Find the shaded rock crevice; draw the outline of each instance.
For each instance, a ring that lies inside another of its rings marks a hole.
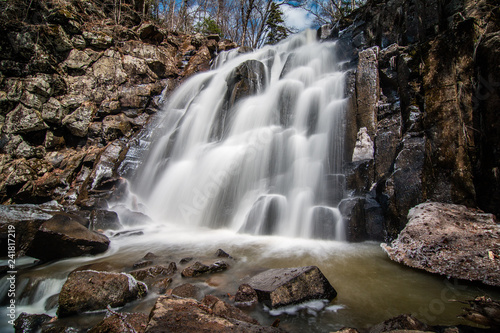
[[[495,116],[500,86],[494,81],[497,67],[499,20],[492,1],[485,0],[477,1],[459,0],[445,3],[438,1],[395,0],[391,1],[371,1],[334,25],[328,38],[337,38],[341,46],[340,57],[351,59],[350,66],[354,74],[347,76],[347,94],[351,100],[348,116],[350,130],[346,132],[346,157],[347,191],[355,196],[375,199],[382,208],[381,218],[385,219],[384,234],[386,239],[394,239],[407,223],[407,215],[410,208],[427,200],[478,207],[495,214],[499,208],[494,205],[498,190],[497,174],[498,160],[496,156],[497,134]],[[360,141],[356,136],[364,127],[374,147],[374,156],[354,154]],[[353,237],[357,239],[381,239],[379,235],[368,233]]]

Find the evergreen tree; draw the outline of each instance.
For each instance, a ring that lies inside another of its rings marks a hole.
[[[282,40],[288,36],[288,32],[285,26],[284,27],[283,13],[279,7],[275,2],[272,2],[270,8],[269,15],[266,22],[268,33],[267,37],[266,44],[270,44],[272,45],[277,43]]]

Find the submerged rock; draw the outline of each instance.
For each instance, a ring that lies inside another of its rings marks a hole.
[[[163,278],[172,276],[177,270],[177,265],[172,261],[167,267],[162,265],[156,265],[151,267],[139,269],[130,272],[131,275],[138,280],[142,281],[150,285],[156,281]]]
[[[131,275],[123,273],[97,272],[97,271],[88,270],[86,271],[77,271],[70,274],[59,295],[59,307],[57,313],[59,317],[63,317],[84,312],[105,309],[107,306],[116,307],[122,306],[129,302],[147,295],[147,288],[144,283],[136,281]]]
[[[316,299],[324,299],[333,300],[338,294],[317,266],[307,266],[305,267],[274,269],[269,269],[251,278],[248,283],[256,292],[260,302],[270,303],[271,307],[277,307],[300,303],[306,301]]]
[[[409,331],[414,332],[420,332],[429,331],[430,327],[411,315],[404,314],[399,316],[389,319],[380,324],[376,325],[369,329],[368,333],[397,332],[405,332]]]
[[[200,293],[200,288],[192,284],[188,283],[175,287],[172,291],[172,295],[175,295],[180,297],[185,298],[199,299]]]
[[[207,274],[214,273],[226,270],[230,267],[226,262],[219,260],[209,265],[205,265],[199,262],[195,262],[193,265],[189,266],[182,271],[181,275],[184,277],[195,277],[203,274]]]
[[[479,281],[489,285],[500,286],[500,227],[496,222],[493,215],[459,205],[429,202],[417,206],[411,209],[408,215],[409,222],[395,241],[390,244],[382,244],[383,248],[392,260],[402,263],[408,266],[460,279]]]
[[[150,319],[145,332],[151,333],[168,332],[174,333],[195,332],[204,332],[208,333],[231,332],[251,333],[258,332],[284,332],[277,328],[260,326],[254,319],[247,316],[238,309],[224,302],[213,296],[208,296],[201,303],[191,299],[177,299],[171,296],[164,296],[159,298],[150,314]]]
[[[492,330],[500,331],[500,302],[491,299],[484,296],[475,298],[474,300],[468,300],[465,302],[461,302],[469,305],[469,308],[464,309],[464,314],[459,316],[474,323],[488,327]]]
[[[35,332],[41,329],[42,325],[52,320],[54,318],[45,314],[30,314],[23,312],[17,318],[14,323],[15,332]]]
[[[36,233],[32,242],[26,253],[28,255],[46,261],[70,257],[75,257],[87,254],[96,254],[101,253],[107,250],[109,245],[109,239],[103,235],[89,230],[78,221],[78,217],[67,214],[58,214],[42,224]]]
[[[235,301],[238,306],[243,305],[252,305],[258,302],[258,297],[257,293],[250,285],[246,284],[241,284],[243,285],[240,285],[235,296]]]

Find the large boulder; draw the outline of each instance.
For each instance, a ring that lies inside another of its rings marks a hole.
[[[243,313],[238,309],[231,306],[213,296],[208,296],[201,302],[191,299],[180,299],[169,296],[164,296],[159,298],[150,314],[150,319],[145,332],[152,333],[169,332],[173,333],[196,332],[204,332],[208,333],[213,332],[239,332],[243,333],[264,332],[284,332],[277,328],[260,326],[256,321]]]
[[[482,282],[489,285],[500,286],[500,244],[498,240],[500,236],[500,227],[496,222],[494,216],[465,206],[432,202],[426,202],[411,209],[408,215],[409,222],[395,241],[390,244],[382,244],[382,246],[392,260],[413,267],[455,278]]]
[[[112,307],[120,307],[131,301],[145,296],[147,292],[147,288],[144,283],[136,281],[131,275],[123,273],[100,272],[89,270],[83,271],[76,271],[70,274],[67,280],[63,286],[59,295],[59,306],[57,313],[59,317],[63,317],[90,311],[106,309],[108,305]]]
[[[37,231],[44,222],[52,218],[54,213],[59,211],[63,208],[55,202],[50,203],[41,205],[24,204],[18,205],[0,205],[0,256],[7,256],[8,242],[8,236],[9,230],[15,230],[16,252],[16,257],[23,256],[29,247]]]
[[[305,267],[274,269],[269,269],[251,278],[247,283],[250,286],[256,291],[260,302],[269,303],[273,307],[278,307],[295,304],[314,299],[325,299],[332,300],[336,297],[337,293],[317,266],[307,266]]]
[[[26,254],[33,257],[46,261],[70,257],[75,257],[87,254],[93,255],[107,251],[109,244],[109,239],[103,235],[89,230],[78,221],[78,217],[68,214],[59,213],[42,224],[36,233],[32,242]]]

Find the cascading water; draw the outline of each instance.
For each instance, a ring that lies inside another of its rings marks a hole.
[[[344,193],[342,166],[345,104],[344,95],[344,76],[335,57],[335,42],[316,42],[315,31],[307,31],[275,46],[269,46],[251,53],[239,54],[237,50],[219,55],[211,71],[195,76],[185,83],[170,97],[152,134],[152,146],[133,183],[133,191],[147,207],[147,213],[156,220],[216,228],[227,228],[244,233],[345,240],[342,216],[336,208]]]

